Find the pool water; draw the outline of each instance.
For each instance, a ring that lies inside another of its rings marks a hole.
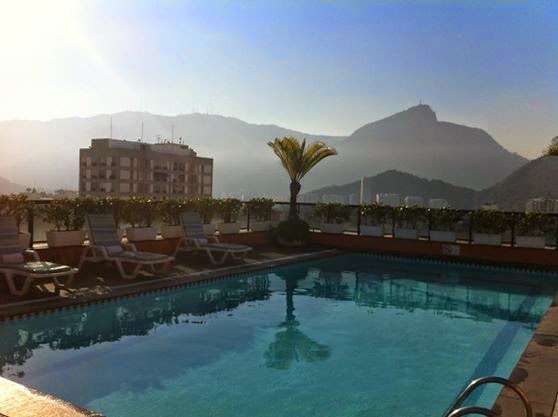
[[[220,417],[252,416],[263,417],[384,417],[390,415],[405,417],[440,416],[470,379],[488,374],[508,377],[556,292],[555,280],[531,274],[399,261],[387,261],[366,255],[348,254],[282,267],[202,285],[115,301],[110,303],[0,323],[0,368],[3,376],[113,417],[169,416]],[[472,400],[489,407],[499,392],[492,387]]]

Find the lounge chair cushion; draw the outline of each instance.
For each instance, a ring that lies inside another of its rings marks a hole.
[[[228,243],[208,243],[200,247],[216,250],[222,251],[241,252],[247,252],[253,249],[249,246],[240,244]]]
[[[17,264],[1,264],[0,269],[2,268],[15,269],[20,270],[26,273],[39,274],[49,274],[65,272],[70,272],[72,269],[72,267],[66,265],[62,265],[50,262],[36,261],[32,261],[34,262],[29,262]]]
[[[109,255],[117,254],[122,252],[124,251],[121,245],[112,245],[108,246],[105,246],[105,249]]]
[[[0,255],[0,263],[5,264],[20,264],[26,262],[22,253],[12,253],[10,254],[6,254]]]
[[[195,238],[191,240],[195,241],[198,245],[202,246],[208,244],[208,239],[206,238]]]
[[[168,256],[163,254],[147,252],[122,251],[113,255],[115,257],[123,258],[132,260],[143,261],[150,261],[148,262],[155,261],[153,262],[167,260]]]

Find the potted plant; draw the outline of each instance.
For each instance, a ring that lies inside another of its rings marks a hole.
[[[203,230],[206,235],[213,235],[216,230],[216,226],[213,222],[215,215],[218,210],[218,205],[219,201],[215,199],[208,197],[197,198],[193,203],[193,206],[200,216],[203,224]]]
[[[321,218],[320,230],[324,233],[334,233],[341,234],[344,230],[344,224],[342,224],[350,219],[351,209],[349,206],[338,203],[317,203],[314,209],[314,216]]]
[[[462,216],[459,211],[451,208],[442,208],[440,209],[429,209],[428,211],[430,218],[430,240],[440,242],[456,242],[456,234],[455,229]]]
[[[232,198],[226,198],[219,201],[219,212],[223,219],[223,222],[218,224],[217,228],[221,234],[232,234],[240,232],[240,222],[238,222],[238,216],[240,212],[242,206],[242,202],[238,199]]]
[[[420,221],[424,219],[426,213],[426,209],[416,206],[400,206],[395,209],[395,227],[394,234],[395,238],[404,239],[418,239],[418,226]]]
[[[126,228],[126,237],[131,242],[151,240],[155,240],[157,236],[157,229],[151,226],[151,221],[153,216],[154,208],[153,202],[148,199],[140,197],[134,197],[122,201],[121,212],[122,221],[131,226]]]
[[[473,240],[475,244],[498,246],[502,244],[502,234],[508,227],[508,221],[507,216],[503,212],[496,210],[481,209],[473,213],[472,217],[474,233],[473,234]]]
[[[301,246],[307,243],[310,235],[308,224],[300,219],[297,212],[297,198],[302,186],[301,181],[311,170],[315,166],[323,160],[331,156],[337,155],[337,151],[321,142],[315,142],[308,145],[308,147],[305,139],[301,141],[293,137],[286,137],[282,138],[276,138],[268,143],[282,164],[290,179],[290,185],[289,189],[290,193],[288,218],[284,222],[280,222],[273,234],[276,238],[276,242],[282,245],[294,246]]]
[[[391,208],[387,206],[375,203],[361,206],[361,218],[360,235],[382,237],[384,236],[384,225],[391,210]]]
[[[182,212],[188,208],[188,202],[183,200],[173,199],[168,199],[159,203],[158,208],[158,212],[163,222],[161,229],[161,236],[166,239],[171,238],[178,238],[182,237],[184,233],[180,218]]]
[[[29,248],[31,245],[31,236],[29,233],[20,231],[21,225],[26,218],[30,207],[30,203],[25,194],[12,194],[10,195],[0,195],[0,215],[10,216],[15,219],[19,233],[18,235],[20,248],[24,250]]]
[[[84,243],[85,235],[83,228],[85,221],[82,199],[77,198],[75,199],[55,199],[41,209],[44,216],[44,221],[54,226],[54,229],[46,231],[46,239],[49,247],[54,247],[80,246]]]
[[[254,198],[249,200],[245,207],[249,210],[250,220],[250,230],[254,232],[262,231],[266,231],[270,230],[271,226],[271,222],[272,208],[275,202],[271,199],[265,198]]]
[[[515,244],[518,247],[533,248],[544,248],[546,245],[546,235],[556,229],[556,220],[543,213],[528,213],[519,215],[515,222],[515,230],[516,234],[515,239]]]

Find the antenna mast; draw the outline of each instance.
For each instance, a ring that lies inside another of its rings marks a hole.
[[[113,125],[112,114],[110,117],[110,137],[112,140],[113,134]]]

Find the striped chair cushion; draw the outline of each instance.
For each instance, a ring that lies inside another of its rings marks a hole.
[[[0,216],[0,255],[8,255],[12,254],[21,253],[22,251],[19,244],[18,231],[15,219],[11,217],[7,216]]]
[[[86,219],[89,237],[93,245],[98,246],[112,247],[121,246],[121,242],[117,232],[117,230],[113,216],[109,214],[86,214]]]
[[[182,213],[181,217],[181,221],[184,229],[185,236],[189,238],[196,239],[205,239],[207,244],[207,237],[203,230],[203,225],[200,217],[198,213],[194,212],[187,211]]]

